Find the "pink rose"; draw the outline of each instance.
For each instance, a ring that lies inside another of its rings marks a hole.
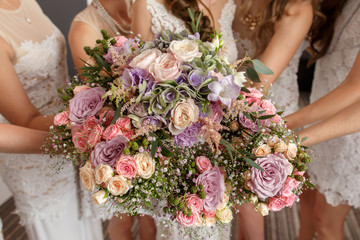
[[[246,103],[247,101],[249,105],[252,104],[252,106],[256,107],[254,106],[259,106],[260,104],[260,99],[253,97],[248,97],[250,98],[246,98]]]
[[[66,125],[70,122],[68,118],[69,114],[69,111],[63,111],[63,112],[56,114],[54,118],[54,125],[59,126]]]
[[[241,92],[241,96],[242,94],[243,96],[249,98],[247,97],[257,98],[259,99],[263,97],[263,95],[258,89],[254,88],[249,88],[247,89],[251,92],[249,93],[245,92]]]
[[[89,135],[93,129],[94,127],[98,125],[98,121],[94,116],[92,117],[91,117],[85,121],[85,122],[82,126],[82,132],[88,136],[89,136]]]
[[[120,157],[119,161],[118,159],[115,169],[116,167],[116,172],[120,175],[126,178],[130,179],[135,177],[137,173],[137,166],[135,160],[132,156],[126,155],[121,157]]]
[[[92,130],[89,136],[88,141],[89,146],[93,148],[98,143],[101,141],[102,136],[104,129],[102,126],[98,125],[96,125]]]
[[[87,151],[88,149],[88,141],[87,143],[88,137],[81,132],[76,132],[72,134],[72,140],[75,146],[78,151],[78,152],[82,153]]]
[[[262,100],[260,104],[260,108],[261,107],[265,110],[265,114],[270,115],[272,115],[276,113],[276,109],[270,100]]]
[[[108,108],[103,108],[99,113],[99,117],[100,121],[104,123],[106,125],[104,126],[108,126],[112,123],[111,122],[113,119],[115,113],[116,112]]]
[[[205,210],[203,212],[204,216],[206,216],[208,218],[214,218],[216,214],[216,211],[210,212],[209,212]]]
[[[279,123],[281,121],[281,117],[277,114],[272,118],[271,117],[271,121],[274,123]]]
[[[125,117],[120,118],[116,120],[116,125],[118,125],[119,126],[121,131],[131,130],[131,121],[129,117],[125,116]]]
[[[76,86],[73,91],[74,95],[74,96],[81,91],[88,89],[90,89],[90,87],[86,85],[82,85],[80,86]]]
[[[113,38],[117,41],[116,42],[114,46],[119,47],[121,47],[123,44],[124,43],[128,40],[126,37],[122,36],[116,36]]]
[[[283,198],[278,198],[274,197],[276,198],[270,198],[269,201],[268,206],[271,211],[279,211],[285,207],[285,204],[283,200],[281,199]]]
[[[161,51],[155,48],[151,48],[153,49],[148,49],[142,52],[131,61],[129,65],[134,68],[138,67],[144,69],[148,71],[150,65],[162,54]]]
[[[289,195],[291,196],[286,197],[282,197],[283,203],[284,201],[285,206],[290,207],[293,205],[298,196],[294,194]]]
[[[197,212],[193,212],[191,216],[189,216],[189,217],[185,215],[180,211],[178,211],[177,214],[176,219],[182,226],[186,227],[193,226],[197,223],[198,223],[199,219],[200,219],[198,214]]]
[[[170,80],[174,80],[178,77],[180,76],[181,72],[180,66],[181,62],[176,59],[173,54],[169,53],[165,53],[163,54],[157,58],[155,60],[149,67],[149,72],[154,78],[156,82],[161,82]]]
[[[185,200],[186,200],[187,205],[192,211],[193,212],[200,212],[203,208],[203,201],[198,195],[194,194],[189,194],[191,195],[186,196]]]
[[[103,133],[103,138],[107,140],[110,140],[116,136],[116,135],[121,134],[122,134],[122,131],[121,131],[119,126],[115,124],[112,124],[108,126]]]
[[[134,134],[135,133],[131,130],[128,130],[124,132],[123,131],[122,135],[129,139],[130,141],[131,139]]]
[[[195,159],[196,165],[197,170],[201,173],[202,173],[207,170],[210,170],[212,167],[210,160],[206,157],[204,156],[200,156]]]
[[[288,177],[285,182],[283,192],[282,190],[281,196],[287,197],[292,195],[293,194],[293,190],[299,185],[299,182],[294,179],[295,178]]]

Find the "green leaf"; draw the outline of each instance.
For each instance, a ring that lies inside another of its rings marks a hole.
[[[161,150],[161,154],[166,157],[173,157],[173,153],[168,150],[168,149],[163,147]]]
[[[249,67],[246,68],[246,73],[249,78],[254,82],[256,83],[260,83],[261,82],[258,74],[253,68]]]
[[[307,140],[308,138],[309,137],[305,137],[301,139],[300,143],[301,143]]]
[[[244,158],[244,159],[247,163],[253,167],[258,169],[262,171],[264,171],[264,169],[263,169],[257,164],[252,160],[249,158]]]
[[[259,60],[257,59],[253,59],[255,60],[252,60],[255,70],[259,73],[267,75],[272,75],[273,73],[273,71],[267,67]]]
[[[199,29],[200,23],[201,17],[202,19],[203,12],[201,11],[198,18],[196,23],[196,27],[197,31],[201,30]]]
[[[250,90],[247,88],[243,87],[242,86],[241,91],[248,93],[250,93]]]
[[[108,72],[111,72],[111,70],[110,66],[106,63],[102,57],[99,56],[101,55],[95,54],[95,59],[97,63],[99,66],[103,66]]]
[[[121,107],[118,107],[115,112],[114,114],[113,121],[112,119],[111,124],[115,124],[116,120],[120,118],[121,114]]]
[[[194,14],[190,8],[188,8],[189,15],[192,20],[196,19],[195,18]]]
[[[266,115],[258,117],[258,119],[263,119],[261,120],[265,119],[268,119],[273,117],[276,115]]]
[[[305,184],[307,187],[312,188],[316,188],[316,186],[308,181],[306,181]]]
[[[156,140],[152,142],[151,147],[151,154],[152,158],[155,158],[155,154],[157,150],[158,146],[158,140]]]
[[[150,202],[148,201],[144,201],[145,205],[150,208],[152,208],[152,206]]]

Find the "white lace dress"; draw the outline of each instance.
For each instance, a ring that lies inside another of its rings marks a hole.
[[[20,215],[21,221],[25,226],[29,240],[97,240],[102,239],[102,231],[100,222],[94,222],[90,219],[80,219],[79,212],[75,174],[70,166],[66,166],[59,175],[50,167],[57,161],[45,155],[37,154],[0,154],[0,172],[3,179],[14,196],[17,208],[16,212]],[[20,80],[31,101],[39,110],[44,115],[56,113],[59,106],[57,99],[57,88],[64,86],[67,76],[65,41],[61,33],[43,13],[36,1],[32,0],[22,0],[19,8],[15,10],[0,9],[0,37],[6,41],[12,48],[15,54],[13,64]],[[0,114],[0,122],[6,122],[5,118]],[[28,17],[31,21],[27,22]]]
[[[358,208],[360,205],[360,133],[354,134],[332,140],[315,145],[313,149],[316,156],[309,169],[310,174],[314,183],[319,191],[324,194],[328,203],[335,206],[339,204],[346,204]],[[350,71],[353,64],[360,49],[360,2],[357,0],[348,0],[341,15],[337,20],[335,27],[335,31],[331,45],[326,55],[317,61],[311,97],[311,103],[325,95],[342,83]]]
[[[180,32],[187,29],[185,23],[180,19],[176,17],[162,4],[154,0],[146,0],[146,8],[152,16],[151,22],[152,24],[151,29],[154,34],[158,33],[163,30],[168,29],[174,32]],[[234,62],[237,58],[237,50],[232,31],[232,24],[236,8],[233,0],[228,0],[221,11],[218,21],[220,28],[219,30],[223,33],[224,44],[224,48],[226,52],[226,55],[230,63]],[[177,229],[174,227],[165,228],[162,224],[157,224],[157,239],[177,240],[190,239],[185,236]],[[216,240],[220,239],[224,240],[230,238],[230,226],[229,224],[222,226],[223,230],[216,229],[204,228],[204,239],[209,239]],[[210,232],[212,236],[210,238],[205,235]]]

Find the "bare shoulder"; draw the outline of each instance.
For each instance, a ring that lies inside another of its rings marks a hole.
[[[311,2],[312,1],[304,0],[299,0],[290,4],[287,9],[286,14],[289,16],[312,16],[313,12],[313,8]]]
[[[1,62],[5,60],[9,60],[10,62],[15,58],[15,54],[13,49],[1,36],[0,38],[0,54]]]

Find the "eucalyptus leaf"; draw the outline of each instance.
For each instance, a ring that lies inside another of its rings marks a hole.
[[[309,137],[305,137],[301,139],[301,143],[307,140],[308,138]]]
[[[273,117],[276,115],[263,115],[265,116],[261,116],[257,118],[263,120],[264,119],[268,119]]]
[[[249,78],[254,82],[256,83],[260,83],[261,82],[258,74],[253,68],[249,67],[246,68],[246,73]]]
[[[244,158],[244,159],[247,163],[253,167],[258,169],[262,171],[264,171],[264,169],[262,168],[252,160],[249,158]]]
[[[102,57],[101,57],[97,54],[95,54],[95,59],[97,63],[99,66],[103,66],[109,73],[111,70],[110,66],[104,61]]]
[[[151,147],[151,154],[152,158],[155,158],[155,154],[157,150],[158,146],[158,141],[156,138],[156,140],[152,142]]]
[[[272,75],[273,73],[273,71],[264,65],[260,60],[256,59],[254,59],[253,61],[252,59],[253,65],[254,67],[257,72],[263,74],[268,75]]]
[[[112,119],[111,124],[115,124],[116,120],[120,118],[121,114],[121,106],[119,106],[116,110],[114,114],[113,121]]]
[[[166,157],[173,157],[173,153],[168,150],[168,149],[163,147],[161,150],[161,154]]]

